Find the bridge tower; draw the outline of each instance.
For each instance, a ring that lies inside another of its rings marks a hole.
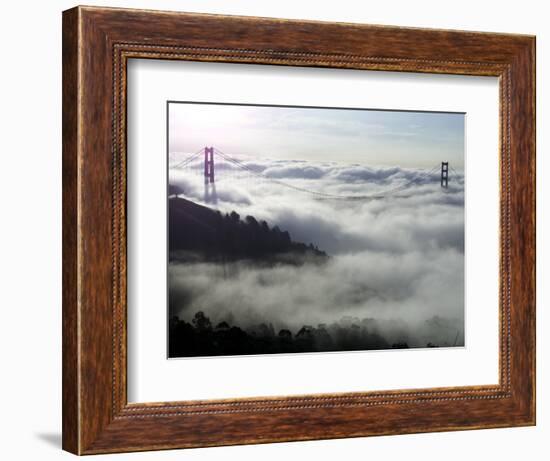
[[[214,147],[204,147],[204,170],[205,184],[210,183],[215,183],[214,155]]]
[[[443,188],[447,188],[448,186],[448,176],[449,166],[448,162],[442,162],[441,165],[441,187]]]
[[[214,153],[214,147],[205,147],[204,150],[204,203],[210,203],[217,204],[217,194],[215,180]]]

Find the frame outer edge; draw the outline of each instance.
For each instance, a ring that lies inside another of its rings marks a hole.
[[[534,241],[536,246],[536,238],[537,228],[536,224],[537,202],[536,159],[537,148],[536,127],[537,112],[536,109],[537,91],[536,74],[537,61],[536,57],[537,53],[537,41],[536,36],[533,36],[530,52],[532,63],[532,78],[531,82],[532,88],[532,99],[531,104],[533,129],[531,144],[533,159],[532,172],[532,176],[531,180],[534,188],[534,195],[532,208],[531,212],[533,216],[534,224]],[[537,280],[536,276],[537,268],[536,248],[535,246],[534,263],[534,269],[532,275],[535,284],[534,289],[534,313],[532,321],[532,333],[534,353],[532,359],[532,370],[533,390],[531,407],[532,413],[532,423],[535,427],[537,424],[537,360],[536,348],[537,343],[536,324],[537,302],[537,295],[536,286]]]
[[[62,267],[62,445],[62,449],[75,454],[80,454],[80,381],[79,376],[80,358],[78,319],[79,275],[78,265],[79,261],[78,249],[79,193],[79,111],[80,98],[79,77],[79,48],[80,36],[79,29],[80,13],[78,7],[63,12],[62,17]]]
[[[98,244],[105,253],[111,220],[96,202],[111,199],[112,182],[116,180],[107,169],[104,155],[109,150],[104,135],[108,130],[106,99],[113,97],[106,75],[112,67],[110,51],[122,34],[130,30],[120,26],[129,10],[105,10],[78,6],[63,13],[63,449],[76,454],[85,454],[143,450],[346,437],[371,435],[527,425],[534,422],[534,291],[534,267],[518,279],[527,282],[521,293],[530,293],[527,304],[519,306],[515,313],[524,312],[513,324],[527,341],[515,363],[522,385],[517,390],[528,389],[527,395],[508,402],[509,419],[505,421],[503,414],[489,422],[482,420],[482,412],[493,406],[490,399],[464,403],[478,422],[461,419],[439,428],[432,425],[367,431],[362,426],[362,418],[370,414],[364,410],[354,412],[355,418],[344,432],[335,432],[317,427],[305,408],[292,416],[276,435],[270,427],[277,427],[281,419],[266,411],[260,418],[242,414],[181,416],[174,414],[173,423],[162,428],[169,442],[155,443],[145,441],[163,421],[156,416],[145,420],[141,414],[136,419],[120,418],[115,400],[105,387],[114,375],[106,372],[106,357],[116,345],[107,341],[116,332],[108,316],[108,278],[112,271],[94,249]],[[534,81],[523,76],[523,81],[527,87],[521,92],[525,102],[533,104],[526,111],[526,122],[520,125],[519,133],[527,136],[522,141],[525,151],[516,166],[526,167],[519,183],[526,193],[522,197],[522,212],[529,215],[527,225],[534,225],[534,175]],[[530,73],[534,67],[534,39],[500,36],[505,43],[494,43],[494,35],[485,35],[490,45],[501,49],[507,41],[509,46],[499,59],[517,63],[518,52],[522,60],[521,70]],[[319,421],[344,420],[340,415],[344,410],[335,411],[328,408],[314,408]],[[527,229],[524,245],[531,252],[521,261],[532,262],[534,258],[534,230]],[[169,438],[179,431],[187,431],[198,428],[199,436],[175,440]],[[296,415],[308,426],[300,433],[288,433],[289,426],[296,426]],[[265,431],[251,438],[242,432],[263,425]],[[457,46],[451,38],[461,38],[450,31],[439,33],[448,38],[447,46]],[[229,29],[238,31],[242,21],[232,17]],[[426,404],[434,410],[441,405],[426,400]],[[178,16],[192,22],[198,15]],[[330,23],[324,26],[307,23],[308,28],[329,27]],[[102,133],[97,140],[88,137],[94,132]],[[302,25],[300,21],[288,21],[288,25]],[[412,411],[406,404],[397,410]],[[174,31],[174,42],[182,41]],[[470,39],[465,45],[477,47]],[[149,31],[142,20],[141,28]],[[161,37],[160,43],[166,45],[165,39]],[[202,44],[201,38],[192,43]],[[233,38],[238,45],[242,39]],[[448,408],[442,404],[440,412]],[[409,31],[416,35],[421,31]]]
[[[512,385],[511,390],[514,403],[514,423],[510,426],[536,426],[536,223],[536,116],[535,112],[536,78],[535,37],[528,37],[510,63],[511,110],[510,123],[510,158],[511,168],[509,190],[511,223],[510,238],[511,278],[511,328],[513,332],[511,350]]]
[[[532,262],[533,268],[531,274],[533,286],[532,292],[533,296],[530,319],[531,353],[531,359],[530,363],[532,388],[530,407],[531,416],[530,422],[533,426],[537,426],[537,345],[536,324],[537,302],[537,289],[536,291],[537,280],[536,276],[537,268],[536,236],[537,232],[537,202],[536,159],[537,150],[536,131],[536,94],[537,90],[536,79],[536,70],[537,65],[536,52],[537,43],[536,36],[532,36],[529,46],[529,58],[530,62],[529,69],[531,76],[530,84],[531,86],[529,107],[530,111],[531,130],[529,140],[529,144],[531,151],[531,158],[529,176],[529,182],[532,188],[531,218],[533,223],[533,249]]]

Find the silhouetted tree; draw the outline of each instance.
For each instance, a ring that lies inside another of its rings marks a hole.
[[[281,329],[278,334],[279,338],[283,339],[288,340],[292,339],[292,333],[287,329]]]
[[[226,330],[230,328],[229,324],[225,321],[223,321],[217,324],[219,325],[216,326],[216,330]]]
[[[259,225],[257,221],[254,217],[249,215],[245,219],[246,223],[252,227],[259,227]]]
[[[408,344],[403,341],[390,344],[379,335],[368,331],[365,325],[373,320],[361,321],[351,318],[343,319],[330,325],[320,324],[315,328],[309,325],[303,325],[294,336],[289,329],[283,328],[276,334],[271,324],[262,323],[244,330],[223,320],[213,329],[211,321],[201,310],[192,317],[190,324],[174,315],[169,322],[169,353],[171,357],[213,356],[226,355],[261,354],[308,352],[382,349],[395,348],[409,348]],[[428,347],[438,347],[430,342]]]
[[[192,320],[192,323],[198,331],[212,330],[212,325],[210,320],[202,311],[198,311],[200,312],[197,312]]]
[[[180,195],[184,193],[184,192],[183,188],[177,185],[169,184],[168,189],[168,195],[171,196],[175,196],[176,198]]]

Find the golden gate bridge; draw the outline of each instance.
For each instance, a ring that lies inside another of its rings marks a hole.
[[[190,155],[184,159],[173,162],[169,169],[183,169],[199,175],[204,178],[205,192],[205,202],[217,201],[216,188],[216,183],[230,179],[242,179],[246,177],[252,177],[258,180],[270,182],[295,191],[312,195],[319,199],[332,200],[360,200],[381,199],[392,195],[396,197],[401,197],[395,194],[401,193],[412,185],[426,184],[437,179],[442,189],[448,189],[449,181],[451,179],[450,172],[458,179],[459,175],[448,162],[442,162],[435,165],[430,170],[418,171],[411,179],[400,185],[380,192],[364,195],[354,195],[336,194],[302,187],[265,174],[254,166],[227,154],[215,147],[207,146]]]

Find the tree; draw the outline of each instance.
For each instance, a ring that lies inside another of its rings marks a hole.
[[[287,329],[281,329],[278,334],[279,338],[280,338],[284,340],[291,340],[292,338],[292,333]]]
[[[225,321],[221,321],[216,327],[217,330],[228,330],[230,328],[229,324]]]
[[[168,193],[169,196],[175,196],[177,199],[179,195],[184,193],[184,192],[183,188],[177,185],[169,184]]]
[[[285,245],[290,245],[291,241],[290,235],[288,231],[283,231],[282,234],[282,241],[283,241]]]
[[[205,331],[210,330],[212,329],[212,325],[210,320],[202,311],[198,311],[195,315],[192,321],[193,326],[199,331]]]

